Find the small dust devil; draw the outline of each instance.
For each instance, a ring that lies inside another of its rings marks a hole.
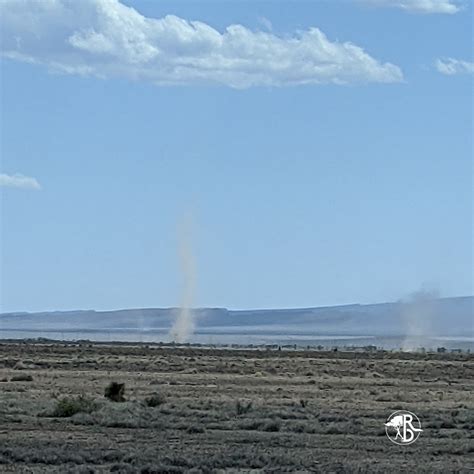
[[[397,444],[401,444],[404,445],[413,443],[418,437],[423,430],[421,428],[421,424],[417,416],[410,412],[406,411],[398,411],[393,413],[392,413],[385,424],[386,429],[386,433],[390,440]],[[391,430],[396,432],[394,437],[390,432]],[[418,428],[413,427],[413,423],[417,424]]]
[[[175,321],[170,331],[170,336],[173,341],[180,343],[187,342],[194,332],[195,324],[192,306],[195,291],[196,271],[195,259],[192,251],[191,240],[192,220],[190,214],[187,214],[179,227],[179,254],[182,274],[183,278],[182,301]]]
[[[436,319],[437,311],[437,307],[436,302],[439,297],[439,293],[436,290],[422,289],[411,294],[408,298],[401,302],[401,320],[405,327],[405,338],[402,344],[402,349],[406,351],[412,351],[429,344],[429,337],[433,335],[433,323]]]

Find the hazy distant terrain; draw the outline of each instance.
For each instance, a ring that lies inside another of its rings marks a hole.
[[[428,300],[424,299],[405,302],[364,305],[359,304],[329,307],[268,310],[230,310],[223,308],[201,308],[194,310],[196,326],[193,341],[206,341],[210,338],[215,343],[247,341],[308,341],[320,339],[364,338],[443,338],[473,342],[474,300],[472,296]],[[105,339],[137,340],[137,334],[148,335],[151,340],[165,340],[179,310],[175,308],[149,308],[106,311],[83,310],[79,311],[28,313],[0,313],[0,335],[4,338],[22,336],[18,332],[47,333],[65,333],[68,339],[72,333],[83,333],[89,338],[98,340]]]

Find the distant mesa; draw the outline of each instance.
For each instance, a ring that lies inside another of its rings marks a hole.
[[[195,334],[219,335],[224,334],[238,334],[256,335],[260,334],[337,336],[414,337],[473,337],[474,296],[441,298],[430,301],[426,307],[398,302],[362,305],[358,304],[327,307],[284,309],[232,310],[221,308],[200,308],[193,310],[196,321]],[[146,308],[106,311],[83,310],[30,313],[24,312],[0,313],[0,337],[6,338],[11,331],[29,331],[48,332],[71,331],[93,332],[97,331],[124,332],[137,331],[161,333],[168,333],[175,320],[178,308]]]

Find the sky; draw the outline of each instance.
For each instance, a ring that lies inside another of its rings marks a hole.
[[[0,312],[178,306],[190,277],[180,263],[183,221],[190,230],[185,253],[193,257],[193,306],[236,308],[281,308],[395,301],[421,289],[437,291],[442,296],[473,295],[473,25],[473,3],[453,0],[255,1],[179,1],[86,0],[74,3],[61,0],[3,0],[0,5],[1,57],[1,159],[0,166],[1,230]]]

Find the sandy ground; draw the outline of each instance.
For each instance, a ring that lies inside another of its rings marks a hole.
[[[267,351],[94,344],[32,344],[0,343],[0,472],[154,473],[177,472],[418,472],[471,472],[474,467],[474,356],[469,354],[416,354],[383,352]],[[410,446],[396,446],[386,436],[384,423],[393,410],[413,411],[421,420],[423,431],[419,439]],[[117,403],[104,398],[104,389],[112,381],[125,383],[125,402]]]

